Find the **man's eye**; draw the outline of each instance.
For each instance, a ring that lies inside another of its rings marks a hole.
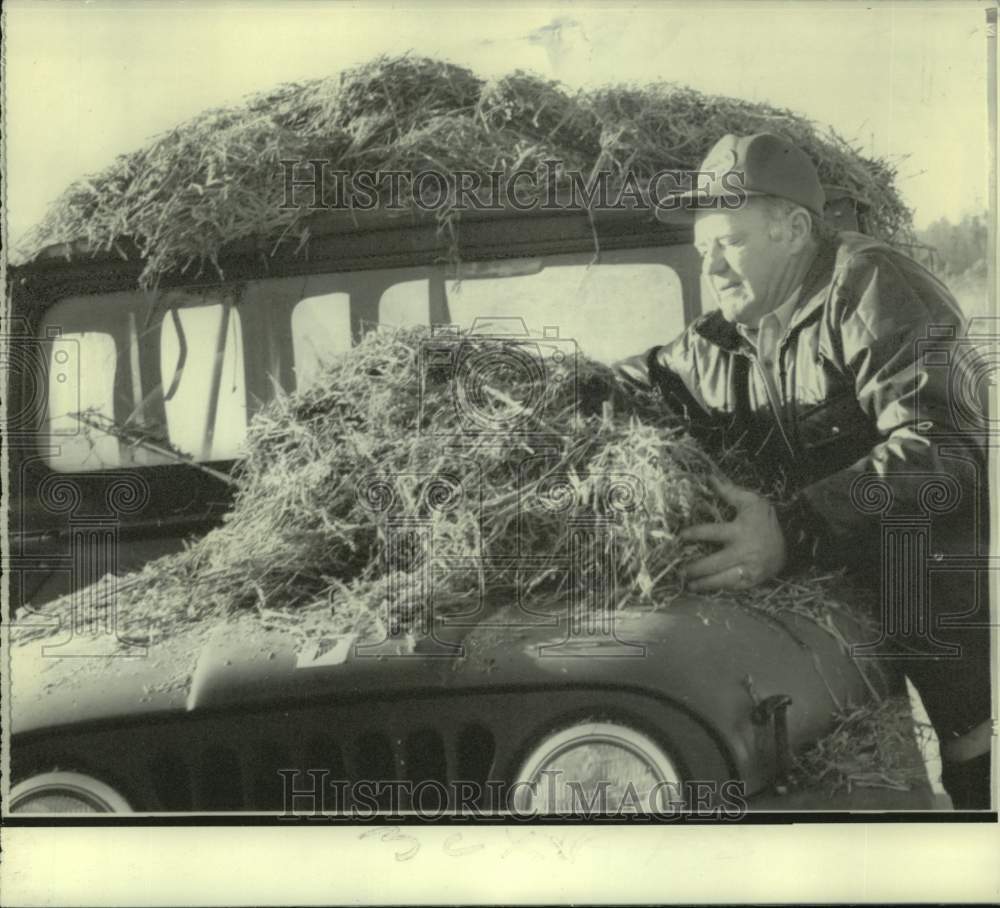
[[[742,238],[724,238],[719,238],[708,244],[695,245],[695,249],[702,258],[706,257],[712,249],[725,249],[737,246],[742,245]]]

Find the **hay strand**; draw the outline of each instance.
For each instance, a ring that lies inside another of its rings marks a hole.
[[[889,241],[908,238],[911,218],[895,187],[895,168],[886,161],[867,157],[836,134],[791,111],[664,83],[641,87],[629,85],[574,92],[555,82],[519,71],[497,81],[484,81],[462,67],[414,56],[384,57],[328,78],[279,86],[231,108],[209,110],[152,140],[147,146],[118,157],[106,170],[71,184],[21,246],[20,253],[30,259],[47,246],[86,241],[93,251],[113,251],[131,240],[145,264],[140,283],[150,287],[166,272],[215,267],[226,244],[255,237],[263,250],[287,247],[304,255],[311,235],[308,197],[297,207],[284,207],[284,161],[328,160],[330,171],[418,172],[430,167],[449,177],[460,171],[513,173],[521,169],[545,174],[554,160],[559,186],[567,185],[570,171],[585,175],[608,171],[612,186],[621,186],[629,173],[642,182],[663,169],[695,170],[712,144],[724,133],[778,132],[807,151],[817,164],[822,182],[846,188],[866,205],[868,231]],[[461,216],[449,201],[437,213],[449,233]],[[385,186],[379,185],[377,204],[385,204]],[[412,198],[404,193],[402,206],[413,206]]]

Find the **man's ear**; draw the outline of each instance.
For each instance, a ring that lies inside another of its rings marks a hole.
[[[788,217],[787,225],[789,241],[792,252],[797,254],[806,248],[811,238],[812,228],[812,221],[808,211],[804,208],[798,207]]]

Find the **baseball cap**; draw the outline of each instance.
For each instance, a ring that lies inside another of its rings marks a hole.
[[[804,151],[779,136],[769,133],[759,133],[748,136],[724,135],[711,149],[700,166],[700,171],[712,174],[712,180],[702,178],[697,189],[669,195],[680,202],[677,209],[658,207],[654,209],[658,219],[665,221],[676,218],[678,210],[704,206],[704,200],[715,198],[734,200],[740,186],[745,195],[768,195],[786,199],[804,207],[820,217],[824,213],[825,195],[813,162]],[[693,205],[697,200],[702,206]]]

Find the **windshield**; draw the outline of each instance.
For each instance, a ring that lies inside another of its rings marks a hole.
[[[275,278],[153,293],[127,292],[65,298],[49,309],[40,328],[50,363],[47,414],[39,439],[50,467],[64,471],[138,467],[182,461],[206,463],[239,459],[251,415],[280,392],[307,387],[321,375],[324,362],[349,350],[365,330],[380,325],[405,327],[446,323],[482,331],[554,338],[601,362],[610,363],[675,337],[685,325],[680,258],[670,247],[605,252],[597,263],[589,253],[463,265],[459,272],[442,265]]]

